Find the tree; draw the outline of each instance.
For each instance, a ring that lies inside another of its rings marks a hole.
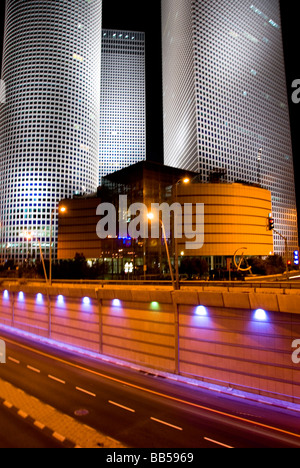
[[[198,257],[194,257],[192,258],[184,258],[181,262],[181,264],[179,270],[180,274],[187,274],[189,279],[192,279],[193,276],[201,277],[203,275],[208,272],[208,266],[207,261],[203,259]]]

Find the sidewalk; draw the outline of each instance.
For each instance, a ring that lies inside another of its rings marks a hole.
[[[45,431],[50,436],[61,442],[65,447],[72,448],[127,448],[117,441],[98,432],[92,428],[80,422],[73,418],[58,411],[54,408],[29,395],[0,378],[0,403],[10,410],[15,410],[20,417],[29,421],[39,430]]]

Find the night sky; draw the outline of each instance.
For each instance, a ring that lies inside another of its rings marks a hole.
[[[147,68],[146,72],[147,86],[147,159],[162,162],[163,154],[162,115],[161,53],[160,0],[143,1],[139,0],[103,0],[103,28],[112,29],[126,29],[136,31],[144,31],[146,35],[146,54]],[[300,13],[300,1],[282,0],[282,25],[286,60],[287,90],[289,98],[292,136],[295,165],[295,173],[298,201],[298,210],[300,206],[300,185],[297,181],[300,168],[300,104],[293,104],[291,99],[292,91],[292,82],[296,79],[300,79],[300,59],[299,55],[300,33],[299,23]],[[5,1],[1,0],[0,13],[1,27],[3,29]],[[0,48],[2,51],[2,31],[0,31]]]

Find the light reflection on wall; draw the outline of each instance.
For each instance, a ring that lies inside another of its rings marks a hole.
[[[268,316],[265,310],[261,309],[257,309],[254,314],[254,319],[257,321],[262,321],[260,322],[268,321]]]
[[[57,298],[57,302],[56,300],[57,305],[61,305],[61,306],[65,305],[65,300],[63,295],[58,295]]]
[[[18,296],[18,300],[22,302],[24,301],[25,297],[23,292],[19,292]]]

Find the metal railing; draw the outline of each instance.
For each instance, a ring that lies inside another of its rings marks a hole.
[[[201,288],[205,287],[214,288],[234,288],[253,289],[296,290],[300,289],[300,281],[278,281],[270,282],[257,280],[252,282],[250,281],[245,282],[233,281],[201,281],[197,280],[191,281],[180,281],[180,288],[186,287]],[[62,279],[58,280],[52,280],[53,286],[60,284],[68,284],[102,286],[101,287],[112,285],[121,286],[159,286],[172,287],[172,281],[168,280],[73,280]],[[27,284],[29,285],[33,283],[44,284],[46,283],[45,279],[19,278],[0,278],[0,284],[9,282],[7,283]]]

